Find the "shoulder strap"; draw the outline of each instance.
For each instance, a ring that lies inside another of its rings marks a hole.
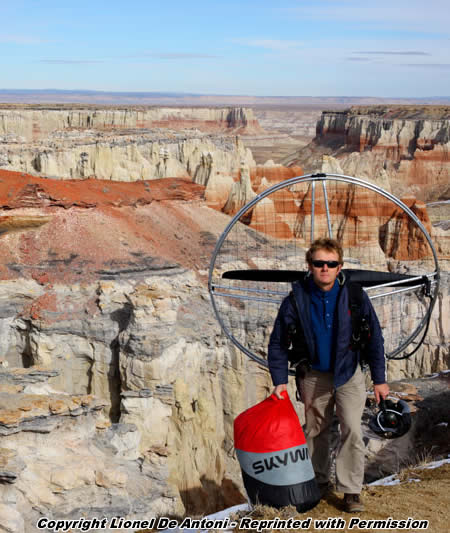
[[[363,299],[363,289],[361,284],[355,282],[349,281],[347,285],[349,297],[349,308],[351,316],[352,326],[352,331],[353,341],[359,342],[361,331],[360,333],[362,315]]]
[[[369,324],[368,317],[363,315],[363,290],[362,285],[356,282],[347,282],[349,297],[349,308],[351,316],[352,328],[352,340],[351,344],[353,351],[360,351],[360,362],[363,369],[368,362],[366,350],[371,334]]]
[[[304,333],[301,324],[297,302],[293,291],[291,290],[289,294],[289,299],[296,316],[296,324],[291,327],[288,333],[292,347],[289,351],[289,356],[288,358],[292,367],[296,367],[300,362],[309,362],[309,353]]]

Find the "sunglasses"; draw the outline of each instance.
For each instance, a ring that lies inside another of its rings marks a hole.
[[[317,268],[321,268],[325,265],[327,265],[328,268],[334,268],[338,267],[340,263],[337,261],[314,260],[313,260],[312,263],[313,266]]]

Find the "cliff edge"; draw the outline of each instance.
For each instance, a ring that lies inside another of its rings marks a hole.
[[[450,167],[450,107],[442,106],[356,106],[344,111],[324,111],[317,124],[315,138],[308,146],[301,149],[285,159],[284,164],[302,166],[306,172],[315,171],[321,166],[324,155],[335,157],[344,173],[376,181],[377,176],[384,174],[388,178],[391,191],[397,196],[414,195],[420,200],[428,202],[449,199]]]

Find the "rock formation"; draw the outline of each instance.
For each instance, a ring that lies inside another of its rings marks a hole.
[[[207,207],[203,199],[204,187],[186,180],[168,179],[127,183],[92,180],[60,181],[4,172],[0,176],[0,201],[6,220],[0,221],[2,246],[0,336],[2,349],[0,375],[0,521],[15,531],[33,532],[37,517],[69,518],[98,516],[140,518],[152,515],[206,512],[244,500],[239,469],[232,453],[232,426],[235,415],[265,397],[270,389],[270,375],[227,342],[212,312],[205,280],[212,250],[230,217]],[[435,321],[417,369],[413,362],[399,363],[390,372],[390,379],[407,374],[423,374],[449,365],[442,338],[442,316]],[[258,232],[246,228],[249,247],[260,246]],[[260,345],[267,341],[267,331],[248,331]],[[448,300],[448,281],[438,309],[445,314]]]
[[[230,345],[213,314],[207,288],[208,269],[213,247],[231,218],[221,211],[227,205],[230,213],[282,177],[301,174],[300,170],[270,166],[257,170],[249,152],[234,138],[203,137],[149,145],[146,160],[154,163],[152,178],[132,182],[89,179],[91,154],[80,156],[78,167],[84,179],[55,180],[16,172],[0,171],[0,232],[2,259],[0,266],[0,522],[6,530],[34,533],[37,517],[72,518],[99,516],[137,518],[167,514],[204,513],[244,500],[240,471],[233,454],[232,426],[235,415],[266,396],[272,387],[268,372]],[[428,259],[412,255],[408,241],[395,239],[398,227],[416,237],[400,213],[366,196],[341,191],[338,187],[329,191],[331,210],[344,214],[333,223],[335,233],[349,226],[349,254],[364,239],[369,259],[384,261],[384,266],[397,270]],[[300,249],[302,232],[308,231],[306,215],[312,199],[309,188],[286,189],[257,204],[241,228],[250,251],[277,245],[281,229],[283,249],[289,254],[286,238],[296,235]],[[388,365],[389,379],[416,376],[449,367],[448,326],[449,278],[445,275],[426,344],[414,359]],[[113,160],[128,176],[131,160],[143,165],[142,152],[135,141],[116,146],[124,160]],[[254,328],[247,324],[247,334],[257,345],[266,346],[269,326]],[[411,200],[410,205],[425,224],[429,224],[423,204]],[[318,230],[326,225],[325,213],[318,207]],[[248,260],[256,264],[266,261],[256,253]],[[266,224],[268,210],[274,214],[273,223]],[[176,171],[184,178],[165,177]]]
[[[213,161],[216,168],[220,168],[222,174],[235,175],[243,158],[251,166],[255,165],[250,151],[245,149],[241,141],[237,140],[226,141],[223,137],[213,137],[202,135],[190,138],[174,139],[152,134],[127,137],[126,138],[72,143],[66,141],[55,147],[42,146],[37,148],[25,145],[8,145],[8,153],[4,155],[2,168],[62,179],[84,178],[93,177],[106,180],[131,181],[169,177],[196,177],[195,180],[203,183],[209,179]]]
[[[252,184],[250,177],[250,168],[242,162],[240,170],[239,181],[233,184],[226,203],[223,208],[223,212],[229,215],[234,215],[245,205],[251,201],[256,197],[256,193],[253,191]]]
[[[269,388],[268,374],[228,346],[212,313],[206,286],[206,271],[214,244],[229,219],[223,214],[207,207],[202,199],[204,187],[185,180],[167,179],[129,184],[91,180],[58,181],[2,172],[0,198],[7,219],[2,224],[1,306],[0,331],[3,369],[0,378],[0,430],[3,450],[0,521],[12,520],[27,525],[27,532],[38,516],[73,517],[82,508],[92,515],[142,516],[203,511],[242,500],[237,464],[230,454],[233,416],[264,395]],[[250,388],[243,385],[248,371],[256,377]],[[37,451],[31,454],[26,451],[31,442]],[[76,453],[70,450],[76,441]]]
[[[355,107],[340,112],[324,111],[317,125],[315,138],[311,144],[285,159],[284,164],[299,164],[308,172],[316,170],[317,158],[325,154],[336,156],[344,173],[374,180],[376,175],[383,170],[388,174],[392,192],[398,196],[413,194],[422,201],[438,200],[447,188],[450,180],[450,161],[449,157],[450,133],[449,108],[429,106],[414,107],[410,106],[374,106],[370,107]]]
[[[206,184],[209,179],[212,166],[220,171],[221,176],[236,176],[242,159],[250,166],[255,166],[251,153],[235,135],[261,130],[250,109],[236,108],[139,108],[110,109],[106,107],[73,109],[17,106],[13,110],[3,106],[0,110],[0,138],[3,142],[0,151],[0,168],[60,179],[69,179],[94,177],[107,180],[130,181],[168,177],[194,177],[196,182]]]
[[[76,106],[54,105],[50,106],[42,105],[4,105],[0,106],[0,135],[10,142],[16,139],[22,142],[33,142],[60,137],[62,132],[117,131],[147,130],[161,128],[175,130],[183,130],[195,128],[205,132],[259,133],[263,132],[251,108],[233,107],[222,108],[214,107],[142,107],[136,106],[112,108],[105,106],[92,106],[84,105]]]

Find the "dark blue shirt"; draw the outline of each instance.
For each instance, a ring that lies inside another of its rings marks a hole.
[[[312,332],[315,340],[316,352],[316,362],[312,364],[312,368],[319,371],[328,372],[332,370],[333,352],[335,334],[334,317],[339,290],[339,285],[337,279],[331,290],[327,291],[322,290],[310,279],[310,292],[311,296],[310,305]]]

